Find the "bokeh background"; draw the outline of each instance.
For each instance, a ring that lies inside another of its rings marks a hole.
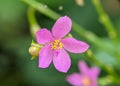
[[[31,34],[30,36],[29,26],[27,18],[27,11],[28,7],[25,3],[20,0],[0,0],[0,86],[70,86],[65,80],[65,76],[72,73],[73,72],[78,72],[77,64],[80,59],[85,59],[88,64],[91,63],[86,59],[84,54],[70,54],[72,61],[72,65],[68,73],[67,74],[61,73],[56,70],[52,64],[51,65],[48,69],[42,69],[38,68],[38,58],[35,58],[37,59],[31,61],[30,59],[31,57],[28,52],[32,38]],[[52,9],[58,13],[62,15],[66,15],[70,17],[71,19],[75,21],[83,27],[93,32],[97,35],[102,38],[105,38],[107,35],[106,31],[103,26],[99,23],[98,19],[98,15],[93,5],[90,0],[84,0],[84,6],[81,6],[77,5],[75,0],[36,0],[45,4]],[[115,26],[115,27],[119,29],[119,33],[120,31],[120,1],[118,0],[101,0],[105,11],[109,15],[111,20]],[[41,27],[48,27],[50,30],[55,21],[37,12],[36,11],[36,16],[37,20]],[[98,56],[98,59],[102,61],[107,64],[113,64],[115,63],[114,59],[107,55],[103,52],[100,52],[95,54],[99,55]],[[71,32],[73,35],[75,37],[82,40],[87,41],[82,38],[78,37],[75,33]],[[100,76],[105,75],[104,71],[102,71]],[[91,45],[95,51],[96,49],[93,44]],[[100,58],[99,57],[106,57],[106,59]],[[60,10],[61,6],[64,9]]]

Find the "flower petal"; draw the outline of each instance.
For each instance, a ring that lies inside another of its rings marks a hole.
[[[37,31],[36,36],[37,42],[40,44],[44,44],[48,42],[52,41],[53,38],[51,32],[45,28],[43,29],[39,29],[41,30]]]
[[[89,45],[82,41],[79,41],[71,37],[72,38],[65,38],[62,40],[63,46],[64,48],[70,52],[75,53],[82,53],[86,51],[89,47]]]
[[[91,74],[89,74],[92,79],[96,80],[99,75],[100,71],[101,70],[97,67],[93,67],[89,70],[90,72],[89,73]]]
[[[39,57],[39,67],[42,68],[47,68],[50,64],[52,60],[53,56],[53,50],[52,52],[51,47],[48,43],[48,45],[46,45],[40,50]]]
[[[72,22],[70,18],[66,16],[62,17],[61,17],[57,20],[52,29],[53,36],[56,38],[61,38],[68,34],[70,32],[72,24]]]
[[[73,86],[82,86],[83,82],[82,84],[83,78],[79,73],[74,73],[66,77],[66,80]]]
[[[59,54],[56,55],[56,53],[54,53],[53,62],[56,69],[61,72],[67,72],[71,65],[71,60],[67,52],[63,49],[61,50],[60,50]]]
[[[89,86],[98,86],[97,80],[96,82],[93,83]]]
[[[84,61],[80,61],[78,64],[79,69],[81,73],[87,76],[88,74],[89,76],[89,69],[87,65]]]

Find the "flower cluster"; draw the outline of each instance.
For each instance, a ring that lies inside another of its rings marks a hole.
[[[72,24],[72,22],[70,18],[66,16],[62,16],[64,17],[60,17],[55,23],[52,28],[52,32],[50,32],[47,28],[43,28],[38,31],[37,31],[36,35],[36,39],[38,43],[39,44],[43,46],[39,52],[39,67],[41,68],[45,68],[49,67],[49,66],[52,61],[55,67],[58,71],[66,73],[69,69],[71,65],[71,60],[69,54],[65,51],[68,51],[72,53],[82,53],[86,51],[89,47],[90,46],[86,43],[82,41],[76,40],[75,38],[66,36],[70,32]],[[80,72],[81,73],[74,73],[66,77],[66,79],[71,85],[76,86],[97,86],[97,78],[99,74],[99,69],[97,67],[89,68],[88,67],[84,61],[80,61],[78,65]]]

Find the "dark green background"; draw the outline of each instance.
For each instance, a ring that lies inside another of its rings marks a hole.
[[[55,69],[53,65],[52,65],[47,69],[42,69],[38,68],[38,59],[36,59],[32,61],[30,60],[31,56],[29,55],[28,51],[32,38],[29,31],[29,25],[27,19],[27,11],[28,5],[27,5],[23,2],[20,0],[0,0],[0,86],[69,86],[69,85],[65,80],[65,76],[72,73],[73,72],[78,72],[77,64],[80,59],[85,59],[88,63],[89,65],[90,61],[86,60],[84,54],[70,54],[72,61],[72,65],[68,73],[67,74],[61,73],[56,70]],[[82,26],[87,29],[93,32],[100,37],[103,38],[107,37],[107,35],[104,27],[100,24],[98,20],[98,16],[93,5],[92,6],[91,0],[85,0],[84,4],[86,4],[82,7],[76,5],[75,0],[37,0],[45,4],[52,9],[62,15],[66,15],[68,16]],[[102,3],[104,7],[104,8],[110,17],[112,21],[116,28],[120,30],[120,3],[116,0],[114,0],[118,3],[113,3],[113,0],[103,0]],[[111,57],[102,51],[98,49],[92,44],[89,43],[92,48],[93,46],[93,50],[97,51],[99,52],[93,52],[98,56],[98,60],[99,59],[105,63],[110,64],[116,62]],[[48,27],[50,30],[55,21],[37,12],[36,13],[36,17],[41,27]],[[70,32],[74,35],[73,36],[79,39],[84,40],[76,35],[74,32]],[[63,10],[58,10],[59,6],[63,6]],[[102,60],[104,59],[100,57],[106,57],[106,59]],[[101,72],[104,74],[104,71]]]

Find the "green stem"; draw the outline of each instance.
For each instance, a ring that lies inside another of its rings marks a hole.
[[[29,7],[28,12],[28,19],[30,26],[30,32],[33,37],[34,39],[36,34],[36,33],[40,28],[40,27],[36,20],[35,15],[35,9],[31,7]]]
[[[85,29],[81,27],[77,24],[74,22],[73,23],[73,31],[77,33],[79,35],[90,41],[90,42],[95,44],[96,46],[100,47],[105,50],[109,52],[109,53],[113,53],[113,50],[107,46],[108,45],[104,43],[104,41],[91,32],[90,31],[86,31]],[[37,1],[31,0],[22,0],[25,2],[36,9],[41,13],[55,20],[61,16],[47,7],[46,6],[46,5],[39,3],[35,2]],[[95,58],[93,54],[90,56],[90,59],[105,70],[110,74],[111,74],[116,77],[117,77],[118,80],[118,77],[117,76],[113,69],[106,66],[96,59]]]
[[[104,46],[104,44],[100,42],[103,42],[101,40],[103,39],[101,39],[91,32],[87,31],[82,27],[81,27],[77,24],[74,22],[73,23],[73,29],[72,30],[78,34],[79,35],[80,35],[91,42],[98,46],[102,47],[106,48],[104,49],[108,49],[109,51],[109,48],[105,46],[105,47]],[[45,14],[46,15],[55,20],[60,17],[60,15],[56,13],[47,7],[48,8],[44,7],[46,6],[40,3],[38,3],[33,0],[23,0],[23,1],[36,9],[41,13]]]
[[[55,20],[61,16],[50,9],[45,5],[41,3],[39,3],[34,0],[21,0],[23,1],[31,6],[37,10],[41,13]]]
[[[88,58],[89,59],[100,67],[104,70],[107,71],[108,74],[113,76],[114,79],[113,80],[116,84],[120,84],[119,80],[120,80],[118,76],[114,70],[112,66],[104,65],[103,63],[96,59],[96,58],[92,52],[92,50],[88,49],[87,53],[86,51],[85,54]]]
[[[77,35],[81,36],[90,42],[94,44],[98,47],[101,48],[106,51],[110,53],[113,53],[113,49],[112,49],[106,44],[105,43],[102,39],[98,37],[93,33],[84,29],[84,28],[79,26],[79,25],[74,22],[73,23],[73,31],[77,33]]]
[[[118,52],[114,51],[113,53],[113,49],[108,46],[103,40],[98,37],[93,33],[84,29],[83,27],[79,27],[81,26],[79,25],[73,21],[73,29],[72,30],[78,34],[80,36],[84,38],[94,44],[98,47],[103,49],[109,53],[113,55],[114,55]],[[23,1],[31,6],[37,10],[41,13],[55,20],[60,17],[60,15],[53,11],[45,5],[39,2],[39,3],[34,0],[23,0]],[[118,57],[115,58],[118,60],[120,60],[120,58]]]
[[[119,51],[116,50],[112,48],[110,48],[108,44],[103,41],[105,40],[103,40],[95,35],[95,34],[91,32],[86,30],[82,27],[79,26],[81,25],[76,24],[78,23],[73,22],[73,31],[79,36],[81,36],[90,42],[96,45],[96,46],[109,53],[116,58],[117,61],[120,61],[120,55]]]
[[[105,12],[101,4],[100,0],[92,0],[93,5],[94,5],[99,16],[99,20],[101,23],[102,24],[103,24],[105,28],[108,33],[109,38],[113,40],[114,42],[118,41],[117,34],[117,33],[114,26],[113,25],[109,17]]]

